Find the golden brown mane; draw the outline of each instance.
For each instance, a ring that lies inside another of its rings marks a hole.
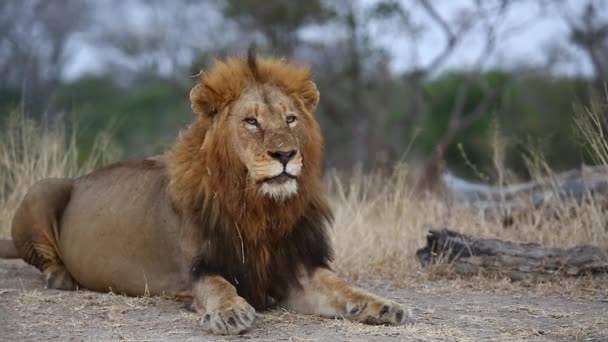
[[[324,239],[326,223],[331,220],[331,213],[326,202],[320,179],[320,170],[322,154],[322,140],[319,127],[312,113],[318,101],[318,93],[310,78],[310,72],[307,66],[291,64],[275,58],[257,58],[253,55],[254,61],[235,57],[222,61],[215,61],[210,69],[200,75],[198,84],[190,94],[193,111],[197,114],[194,122],[181,133],[168,158],[169,192],[176,209],[195,221],[204,221],[204,226],[215,227],[213,233],[225,235],[226,250],[241,250],[240,241],[244,242],[247,257],[252,260],[257,285],[269,287],[269,257],[279,241],[291,238],[292,230],[300,223],[307,220],[316,222]],[[228,138],[226,125],[231,105],[246,88],[271,83],[290,96],[302,114],[302,123],[306,128],[306,135],[301,147],[302,156],[305,161],[299,183],[298,194],[279,204],[247,186],[247,170],[235,154]],[[254,293],[265,293],[264,289],[259,288]]]

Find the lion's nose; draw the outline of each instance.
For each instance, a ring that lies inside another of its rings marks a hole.
[[[268,153],[272,158],[277,160],[281,162],[284,166],[285,165],[295,156],[297,151],[295,150],[291,150],[289,151],[268,151]]]

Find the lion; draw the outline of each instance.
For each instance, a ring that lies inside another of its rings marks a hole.
[[[48,288],[70,290],[81,288],[103,292],[110,291],[131,296],[164,295],[187,301],[200,316],[203,330],[218,334],[240,334],[251,328],[257,316],[256,311],[278,306],[297,313],[344,318],[371,324],[404,324],[412,315],[399,304],[367,292],[346,282],[331,270],[332,250],[328,234],[332,221],[332,214],[322,185],[321,170],[323,143],[320,128],[315,116],[319,95],[308,66],[272,57],[261,57],[251,50],[246,56],[216,60],[207,71],[201,71],[197,84],[189,94],[195,118],[180,134],[173,146],[162,156],[143,160],[118,162],[74,179],[43,179],[32,186],[17,209],[12,222],[12,237],[18,256],[42,271]]]

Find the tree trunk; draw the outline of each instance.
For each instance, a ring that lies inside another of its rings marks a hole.
[[[449,263],[451,270],[458,274],[469,275],[488,273],[498,273],[508,276],[513,280],[519,280],[534,276],[574,276],[604,274],[608,273],[608,250],[594,246],[584,245],[567,248],[550,248],[531,243],[519,244],[512,242],[495,239],[483,239],[465,235],[445,228],[438,230],[430,230],[427,236],[427,245],[417,251],[416,256],[423,266],[444,263]]]

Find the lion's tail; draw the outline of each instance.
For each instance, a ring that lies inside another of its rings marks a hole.
[[[15,259],[19,258],[16,248],[12,240],[8,240],[0,239],[0,258],[9,259]]]

